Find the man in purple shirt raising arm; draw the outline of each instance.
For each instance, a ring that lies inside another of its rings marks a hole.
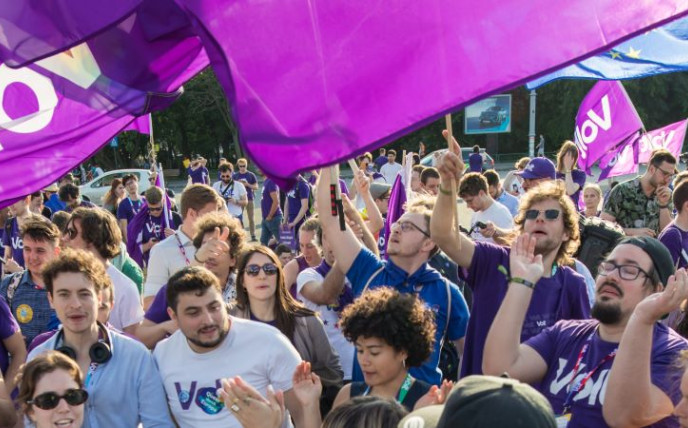
[[[534,253],[536,238],[529,234],[522,234],[513,246],[510,259],[511,274],[508,291],[490,330],[485,346],[483,367],[486,374],[501,374],[506,372],[513,378],[537,385],[550,402],[561,426],[569,428],[606,427],[678,427],[678,422],[671,415],[674,405],[681,399],[679,385],[683,370],[676,364],[681,352],[688,349],[688,342],[672,330],[657,321],[665,314],[677,308],[688,295],[688,279],[683,268],[675,273],[669,252],[657,239],[648,237],[629,237],[620,242],[600,265],[596,282],[596,297],[592,312],[594,320],[563,320],[519,345],[519,338],[525,314],[545,268],[542,257]]]

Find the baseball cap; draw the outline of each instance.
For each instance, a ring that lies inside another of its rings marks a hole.
[[[59,190],[59,189],[56,183],[52,183],[52,184],[44,189],[42,190],[45,192],[58,192]]]
[[[634,236],[632,237],[627,237],[620,241],[618,245],[625,244],[635,245],[648,254],[652,261],[653,266],[659,277],[662,284],[666,285],[669,277],[675,273],[675,269],[670,252],[665,245],[655,238],[644,236]]]
[[[526,179],[555,179],[556,175],[556,170],[554,164],[550,159],[537,157],[530,160],[523,171],[519,171],[515,173]]]
[[[454,387],[449,395],[445,404],[425,407],[412,412],[399,422],[396,428],[556,428],[557,426],[553,410],[547,399],[531,386],[513,379],[490,376],[475,375],[463,378]]]
[[[375,199],[380,199],[384,194],[390,190],[392,186],[388,184],[384,183],[379,183],[373,182],[370,186],[370,192],[374,200]]]

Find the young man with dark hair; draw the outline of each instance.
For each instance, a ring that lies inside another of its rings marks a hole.
[[[196,234],[195,223],[203,214],[213,211],[227,210],[224,202],[212,188],[206,185],[195,184],[186,188],[181,196],[181,212],[183,223],[175,233],[154,246],[151,250],[149,260],[146,282],[144,286],[144,308],[148,307],[153,300],[159,289],[165,284],[173,273],[185,266],[201,264],[195,258],[195,249],[192,242],[192,238]]]
[[[254,194],[258,189],[258,184],[256,175],[252,172],[248,170],[248,160],[245,158],[239,158],[237,161],[238,172],[233,173],[233,179],[243,184],[246,189],[248,202],[246,206],[246,212],[248,217],[249,229],[251,236],[251,241],[256,241],[254,214],[254,202],[255,198]]]
[[[239,376],[262,394],[266,394],[269,385],[284,392],[284,401],[287,411],[282,427],[291,427],[289,412],[297,427],[302,426],[302,409],[292,389],[292,376],[301,359],[297,351],[287,338],[274,328],[264,324],[236,318],[228,315],[219,280],[213,273],[202,267],[184,267],[171,277],[167,286],[168,315],[178,323],[179,329],[168,338],[157,345],[153,353],[159,368],[167,394],[168,404],[180,428],[213,427],[238,428],[242,426],[237,417],[252,404],[252,398],[235,398],[232,405],[225,409],[224,403],[216,394],[224,378]]]
[[[387,152],[387,162],[380,168],[380,172],[383,176],[385,180],[388,184],[393,185],[397,175],[401,172],[402,167],[400,163],[396,163],[396,151],[392,149]]]
[[[523,341],[524,320],[528,309],[536,302],[540,277],[550,269],[535,251],[536,237],[526,232],[518,238],[513,247],[509,262],[511,270],[508,289],[487,337],[482,365],[487,374],[498,375],[506,372],[511,377],[527,383],[536,384],[552,405],[560,426],[572,428],[611,426],[626,427],[677,426],[676,420],[670,420],[674,406],[681,398],[679,385],[683,370],[677,363],[681,353],[688,349],[688,341],[658,321],[663,315],[677,309],[688,296],[688,278],[684,269],[675,273],[670,254],[658,240],[645,236],[627,238],[621,241],[600,265],[596,282],[596,297],[592,312],[593,319],[577,320],[561,320],[538,334]]]
[[[115,328],[130,334],[135,334],[136,328],[143,317],[143,310],[141,306],[140,297],[135,283],[116,268],[109,261],[120,253],[121,234],[115,218],[112,214],[105,210],[98,208],[78,208],[73,211],[66,229],[66,233],[63,238],[64,245],[69,248],[85,250],[93,254],[104,266],[113,284],[115,297],[115,304],[109,322]]]
[[[382,166],[388,162],[388,161],[385,148],[380,148],[379,151],[379,156],[375,159],[374,164],[379,172],[382,167]]]
[[[421,187],[424,192],[429,195],[433,196],[437,196],[440,181],[440,177],[438,172],[436,168],[432,167],[428,167],[423,169],[420,175]]]
[[[666,247],[669,251],[675,266],[678,268],[684,268],[688,267],[688,208],[686,205],[688,202],[688,181],[683,181],[674,187],[672,197],[673,205],[677,211],[677,215],[673,221],[662,231],[658,238]]]
[[[30,202],[29,209],[33,214],[45,216],[44,217],[49,220],[52,216],[52,210],[44,205],[44,199],[43,192],[38,191],[30,194]]]
[[[101,261],[93,254],[85,251],[66,249],[60,256],[46,265],[43,274],[50,304],[55,310],[62,326],[58,333],[31,351],[28,361],[46,351],[55,349],[63,352],[75,360],[87,380],[84,386],[89,396],[88,405],[84,406],[84,428],[109,427],[119,427],[136,428],[140,423],[143,427],[170,428],[175,426],[170,417],[164,398],[164,391],[160,376],[150,352],[141,344],[104,326],[97,321],[98,307],[102,300],[101,290],[113,287]],[[116,229],[116,222],[113,216],[112,223]]]
[[[488,191],[488,184],[486,178],[478,173],[471,172],[464,175],[459,184],[459,195],[473,212],[470,223],[473,231],[471,238],[475,241],[481,241],[494,243],[495,234],[503,236],[509,233],[514,226],[513,219],[508,209],[494,200],[490,195]],[[476,223],[482,223],[487,227],[478,227]]]
[[[478,145],[474,145],[473,148],[472,153],[469,157],[469,167],[470,171],[468,172],[480,173],[482,172],[483,164],[483,158],[480,153],[480,148]]]
[[[229,213],[243,224],[243,208],[248,204],[247,191],[243,184],[233,178],[233,167],[231,163],[227,162],[220,166],[219,170],[220,174],[220,181],[215,182],[212,187],[225,202]]]
[[[517,198],[504,190],[501,184],[499,175],[495,170],[491,169],[483,172],[483,176],[486,178],[488,185],[488,191],[491,197],[497,202],[505,206],[514,218],[517,215],[519,202]]]
[[[280,189],[271,179],[266,177],[263,183],[263,187],[261,193],[261,211],[262,221],[260,243],[266,247],[269,243],[271,238],[279,240],[280,227],[283,221],[283,213],[280,204]]]
[[[671,214],[674,208],[671,199],[671,191],[669,184],[677,172],[675,158],[666,148],[653,151],[646,171],[643,175],[622,183],[612,189],[605,202],[601,219],[618,223],[628,236],[642,235],[656,237],[671,221]]]
[[[10,275],[4,278],[0,284],[0,295],[8,304],[21,329],[27,346],[31,343],[34,337],[46,331],[57,328],[58,322],[55,313],[49,305],[42,275],[42,271],[45,264],[58,257],[60,253],[60,232],[55,225],[37,216],[26,221],[22,226],[20,233],[23,243],[23,252],[27,270]]]
[[[323,233],[336,244],[332,246],[337,268],[345,273],[351,284],[354,295],[358,297],[365,289],[383,286],[390,286],[403,293],[414,293],[425,301],[427,305],[435,308],[437,330],[434,350],[431,358],[420,367],[410,369],[411,375],[432,384],[439,384],[442,375],[438,367],[441,346],[444,340],[454,341],[461,350],[468,319],[468,307],[458,287],[445,279],[434,269],[428,266],[428,261],[438,250],[437,245],[430,237],[429,226],[432,213],[422,200],[408,206],[406,211],[393,225],[387,238],[387,260],[381,260],[362,245],[351,229],[347,227],[345,231],[340,231],[338,219],[329,212],[329,196],[330,169],[326,168],[322,170],[317,189],[317,204]],[[363,380],[360,370],[354,370],[353,380]]]
[[[139,192],[138,177],[134,174],[127,174],[122,179],[122,183],[126,190],[127,196],[119,204],[117,210],[117,217],[124,242],[127,242],[127,232],[128,224],[141,209],[145,201],[139,196]]]
[[[411,181],[410,185],[413,192],[421,192],[422,190],[421,176],[425,168],[423,165],[416,165],[412,167],[411,176]]]
[[[571,264],[571,256],[579,244],[578,218],[577,211],[562,187],[552,181],[530,191],[521,202],[520,211],[516,218],[516,231],[530,233],[535,237],[535,251],[548,268],[535,287],[537,295],[526,314],[526,326],[521,333],[521,340],[525,340],[554,324],[559,319],[583,319],[589,317],[590,307],[584,278],[567,266]],[[509,259],[510,249],[483,242],[475,242],[465,235],[454,230],[453,209],[455,198],[448,189],[451,179],[459,180],[465,170],[458,143],[453,139],[452,149],[442,157],[438,169],[442,177],[440,191],[433,213],[430,226],[431,236],[444,252],[462,268],[466,269],[464,276],[473,294],[473,312],[469,321],[461,371],[462,376],[482,373],[483,348],[489,328],[507,291],[509,272]]]
[[[81,198],[79,187],[77,185],[70,183],[66,183],[61,185],[58,192],[59,198],[65,205],[65,211],[70,212],[79,207],[84,207],[91,208],[96,206],[94,204]]]
[[[147,266],[150,256],[150,250],[161,241],[174,234],[177,229],[182,225],[182,218],[178,213],[170,209],[168,212],[170,219],[166,219],[164,206],[165,202],[163,190],[155,185],[146,190],[145,195],[146,205],[144,211],[136,216],[128,226],[128,233],[131,234],[131,241],[127,243],[127,249],[130,255],[142,263],[141,268]]]

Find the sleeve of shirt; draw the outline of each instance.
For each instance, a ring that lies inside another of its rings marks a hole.
[[[509,265],[507,249],[493,244],[481,242],[476,242],[474,254],[469,268],[466,282],[472,290],[476,290],[481,286],[494,281],[495,275],[502,275],[496,268],[501,264],[508,269]]]
[[[448,327],[447,336],[452,341],[457,340],[465,336],[469,317],[469,310],[466,302],[457,285],[453,283],[450,283],[451,301],[451,310],[449,323]]]
[[[500,208],[501,207],[505,208],[503,210],[499,210],[499,216],[495,219],[494,223],[500,228],[505,229],[512,229],[514,226],[513,218],[508,208],[507,208],[500,204]],[[492,203],[498,203],[497,201]]]
[[[151,353],[145,352],[140,364],[140,375],[138,378],[138,411],[142,426],[146,428],[172,428],[175,426],[170,415],[166,395],[161,377]]]
[[[257,183],[257,178],[255,174],[251,172],[249,172],[248,176],[246,181],[250,184],[252,185]]]
[[[370,278],[379,268],[383,266],[383,262],[379,259],[371,252],[366,248],[361,248],[351,267],[346,274],[352,286],[352,290],[355,296],[359,296],[363,291],[364,287]]]
[[[312,281],[323,282],[323,277],[317,272],[312,268],[307,268],[298,274],[296,282],[297,284],[297,293],[301,293],[301,291],[304,285]]]
[[[677,265],[679,260],[681,256],[682,244],[681,239],[680,232],[673,227],[667,227],[659,236],[658,238],[662,244],[664,244],[671,254],[672,260],[675,266]]]
[[[125,199],[118,205],[117,214],[117,219],[120,220],[125,220],[128,218],[128,214],[129,206]]]
[[[661,389],[672,401],[675,406],[681,399],[680,383],[684,371],[681,366],[675,363],[681,358],[678,356],[688,348],[688,342],[680,338],[674,337],[669,342],[660,338],[657,333],[660,328],[656,327],[653,339],[653,350],[651,360],[651,383]],[[666,337],[672,337],[663,333],[659,333]]]
[[[275,334],[275,340],[265,341],[264,343],[271,343],[273,347],[270,353],[268,372],[269,383],[272,384],[275,390],[279,389],[285,392],[291,390],[293,386],[293,374],[296,367],[301,362],[301,358],[299,354],[287,337],[281,334]]]
[[[576,169],[575,169],[573,170],[572,171],[572,178],[575,183],[579,185],[581,190],[585,186],[586,182],[586,175],[584,171]]]
[[[610,192],[605,203],[604,202],[603,212],[607,213],[617,219],[618,219],[623,196],[622,193],[622,185],[616,185]]]
[[[132,325],[137,324],[143,319],[144,314],[139,295],[135,285],[130,279],[126,278],[128,282],[124,282],[115,292],[120,293],[120,297],[116,299],[116,303],[113,309],[113,313],[118,312],[122,330]]]
[[[8,338],[13,335],[21,329],[13,316],[9,307],[4,298],[0,298],[0,340],[4,340]]]
[[[150,252],[149,263],[147,269],[147,276],[144,288],[143,296],[145,297],[154,296],[167,281],[169,277],[168,273],[168,269],[164,255],[164,249],[158,244],[151,249]]]
[[[170,320],[170,318],[167,312],[166,288],[164,287],[159,290],[155,296],[154,300],[145,313],[144,318],[157,324]]]
[[[5,230],[3,229],[3,239],[2,237],[3,246],[11,247],[11,244],[10,240],[11,238],[10,234],[4,233]],[[4,257],[4,253],[2,256]],[[4,224],[3,227],[4,228]]]
[[[547,328],[538,334],[530,338],[523,343],[524,345],[528,346],[537,352],[550,367],[552,360],[555,354],[557,341],[559,336],[560,328],[560,324],[559,322]]]
[[[298,187],[299,185],[299,190],[298,192],[300,199],[308,199],[310,195],[310,187],[305,181],[301,180],[299,180]]]
[[[174,224],[173,230],[178,230],[181,225],[183,222],[183,220],[180,214],[174,211],[172,211],[171,214]]]
[[[239,185],[236,187],[237,195],[240,198],[247,195],[247,191],[245,186],[241,183],[239,182],[235,182],[235,186]]]
[[[130,279],[134,282],[140,295],[142,294],[144,277],[142,269],[130,258],[127,258],[124,263],[122,267],[122,272]]]
[[[571,284],[566,284],[566,288],[565,292],[569,294],[568,299],[570,303],[568,307],[570,314],[564,314],[563,319],[589,319],[591,309],[590,300],[588,296],[587,285],[583,276],[572,269],[568,268],[569,269],[567,281]]]

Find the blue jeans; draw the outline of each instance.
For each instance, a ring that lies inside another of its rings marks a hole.
[[[280,226],[282,222],[283,216],[281,215],[276,215],[270,220],[263,219],[262,224],[260,241],[262,245],[267,246],[270,239],[272,236],[279,241]]]

